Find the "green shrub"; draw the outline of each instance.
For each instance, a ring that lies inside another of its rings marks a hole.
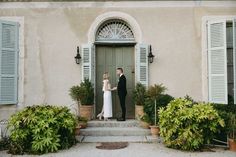
[[[215,134],[215,138],[222,141],[227,142],[227,135],[230,130],[231,126],[229,122],[230,122],[230,118],[233,113],[236,117],[236,105],[232,104],[213,104],[214,109],[217,110],[221,118],[224,119],[225,123],[225,127],[220,127],[219,125],[218,130],[220,130],[220,132],[218,132]]]
[[[82,82],[81,82],[79,86],[75,86],[71,87],[70,91],[69,89],[69,94],[73,100],[74,100],[81,103],[81,105],[93,105],[94,103],[94,89],[92,83],[88,80],[90,79],[86,79]]]
[[[228,124],[229,124],[228,136],[229,138],[234,140],[236,143],[236,115],[231,113],[230,115],[229,113],[229,118],[230,116],[229,120]]]
[[[154,125],[155,121],[155,107],[154,103],[155,104],[154,100],[149,97],[147,97],[145,101],[144,107],[144,111],[149,118],[148,118],[151,125]],[[174,99],[173,97],[167,94],[161,94],[157,99],[157,110],[158,110],[162,107],[166,107],[170,101]],[[157,115],[157,123],[159,122],[159,118]]]
[[[5,137],[4,136],[1,140],[0,138],[0,151],[5,150],[7,150],[9,148],[10,142],[9,138]]]
[[[185,99],[179,98],[170,102],[166,108],[161,108],[159,112],[159,117],[160,133],[164,140],[166,146],[183,150],[197,150],[201,148],[204,144],[209,143],[212,138],[214,137],[214,133],[218,131],[218,126],[224,126],[224,121],[220,117],[216,111],[211,104],[207,103],[196,103],[192,101]]]
[[[145,114],[139,118],[141,119],[140,120],[149,124],[151,123],[151,121],[148,115],[146,114]]]
[[[66,107],[61,107],[45,105],[35,106],[27,107],[21,111],[15,114],[10,118],[8,126],[10,130],[10,136],[11,142],[9,152],[13,154],[23,154],[24,152],[36,154],[41,154],[51,152],[55,152],[60,149],[70,148],[75,142],[75,136],[74,132],[76,125],[76,120],[74,115],[70,113],[70,110]]]
[[[146,89],[144,85],[140,83],[137,83],[133,92],[133,98],[136,105],[144,105],[146,92]]]

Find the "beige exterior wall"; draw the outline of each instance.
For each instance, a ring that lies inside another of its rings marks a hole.
[[[203,100],[202,83],[203,85],[202,76],[202,17],[207,16],[236,15],[236,7],[207,7],[195,6],[179,7],[181,6],[161,7],[156,6],[148,7],[130,7],[126,8],[118,7],[104,7],[100,4],[93,3],[94,7],[69,6],[53,7],[35,7],[30,8],[26,7],[18,7],[18,5],[13,3],[10,8],[4,8],[0,3],[0,17],[7,17],[11,16],[24,17],[24,80],[23,101],[21,106],[45,103],[61,105],[69,105],[73,103],[68,94],[69,88],[73,85],[80,83],[81,79],[81,66],[75,64],[74,57],[76,54],[76,46],[80,46],[88,42],[88,32],[91,25],[98,15],[112,11],[117,11],[125,13],[133,17],[139,25],[142,35],[142,42],[148,44],[152,45],[154,55],[156,56],[154,63],[150,64],[150,84],[159,83],[163,83],[169,90],[166,92],[176,97],[184,96],[187,94],[198,100]]]

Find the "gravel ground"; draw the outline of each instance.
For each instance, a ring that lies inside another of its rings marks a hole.
[[[129,146],[123,149],[115,150],[101,150],[96,148],[97,143],[80,143],[73,147],[68,150],[59,151],[58,153],[52,153],[40,156],[43,157],[236,157],[236,152],[232,152],[227,150],[219,149],[214,149],[214,151],[198,152],[185,152],[167,148],[161,144],[157,144],[153,143],[152,144],[144,143],[130,143]],[[10,157],[13,155],[10,155],[5,152],[0,152],[0,157]],[[24,155],[24,157],[32,157],[32,155]],[[12,156],[15,157],[23,157],[21,156]]]

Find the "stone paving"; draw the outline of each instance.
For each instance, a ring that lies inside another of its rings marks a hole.
[[[63,150],[56,153],[51,153],[41,156],[44,157],[236,157],[236,152],[232,152],[227,150],[222,149],[218,149],[210,150],[202,152],[186,152],[167,148],[161,143],[161,138],[157,138],[150,136],[150,130],[144,130],[139,128],[139,123],[134,120],[129,120],[124,123],[113,121],[106,122],[98,121],[89,121],[87,129],[81,131],[81,135],[77,139],[81,142],[71,148],[67,150]],[[129,141],[129,146],[123,149],[113,150],[101,150],[96,148],[97,142],[122,142]],[[23,157],[7,154],[6,151],[0,152],[0,157]],[[22,155],[25,157],[34,157],[36,156],[30,155]]]
[[[185,152],[168,148],[167,148],[160,143],[129,143],[129,146],[123,149],[115,150],[101,150],[96,148],[97,143],[78,143],[78,144],[71,148],[67,150],[60,151],[56,153],[51,153],[44,155],[40,156],[43,157],[236,157],[236,152],[232,152],[227,150],[221,149],[214,149],[213,151],[197,152]],[[0,152],[0,157],[23,157],[21,156],[14,156],[10,155],[5,152]],[[36,156],[28,155],[22,155],[25,157],[34,157]]]

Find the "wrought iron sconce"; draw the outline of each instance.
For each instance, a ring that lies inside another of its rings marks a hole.
[[[75,59],[76,64],[80,64],[81,58],[81,56],[79,52],[79,46],[77,46],[77,55],[74,57]]]
[[[149,49],[148,59],[149,63],[153,63],[154,57],[155,57],[152,53],[152,48],[150,44]]]

